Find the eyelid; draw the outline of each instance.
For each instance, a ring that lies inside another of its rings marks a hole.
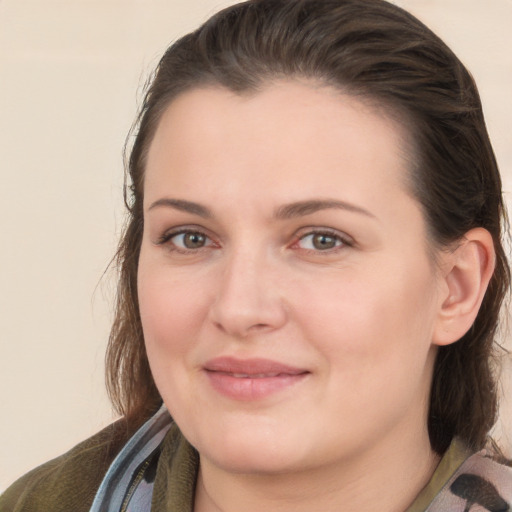
[[[332,248],[323,250],[319,249],[303,249],[301,250],[317,253],[323,253],[327,254],[341,250],[347,247],[353,247],[355,243],[354,239],[345,233],[344,233],[332,228],[311,226],[309,227],[303,228],[297,232],[291,245],[292,248],[298,245],[300,241],[309,236],[324,235],[338,239],[341,243],[341,244]],[[301,249],[299,246],[297,249]]]
[[[173,244],[173,250],[184,252],[196,252],[209,247],[218,245],[208,231],[199,226],[191,225],[187,225],[171,228],[167,230],[152,243],[158,246],[162,246],[171,243],[172,238],[182,234],[192,233],[201,235],[211,242],[204,246],[196,249],[188,248],[185,249]]]

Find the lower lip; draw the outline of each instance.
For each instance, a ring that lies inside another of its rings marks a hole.
[[[282,374],[277,376],[256,378],[246,377],[247,378],[234,377],[233,375],[216,371],[207,371],[206,373],[213,388],[222,395],[235,400],[246,401],[251,401],[260,400],[275,394],[300,382],[307,376],[307,373],[295,374]]]

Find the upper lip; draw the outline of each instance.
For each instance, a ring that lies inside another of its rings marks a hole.
[[[308,373],[307,369],[292,366],[268,359],[260,358],[240,359],[232,357],[219,357],[208,361],[204,366],[205,371],[225,373],[243,377],[270,377],[280,375],[298,375]]]

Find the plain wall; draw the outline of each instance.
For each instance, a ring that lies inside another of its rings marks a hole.
[[[104,272],[112,256],[123,221],[121,188],[123,171],[122,147],[141,98],[141,87],[167,45],[178,36],[194,28],[219,8],[235,2],[213,0],[0,0],[0,243],[0,490],[29,469],[65,451],[114,419],[103,387],[103,359],[108,333],[115,282]],[[444,38],[474,74],[481,91],[489,129],[502,170],[507,197],[510,205],[512,184],[512,30],[512,0],[402,0],[396,3],[409,9]],[[503,376],[509,399],[502,407],[502,419],[512,439],[512,364],[505,358]],[[503,441],[510,449],[510,438]]]

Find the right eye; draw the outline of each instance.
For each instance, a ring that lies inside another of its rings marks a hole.
[[[198,249],[203,247],[207,244],[209,239],[204,234],[197,232],[185,232],[173,236],[171,239],[174,244],[175,245],[181,248],[188,249]]]
[[[214,245],[214,242],[205,234],[199,231],[191,230],[184,230],[176,232],[169,232],[162,236],[157,243],[160,245],[170,245],[171,250],[184,251],[192,251],[202,249],[202,248]]]

